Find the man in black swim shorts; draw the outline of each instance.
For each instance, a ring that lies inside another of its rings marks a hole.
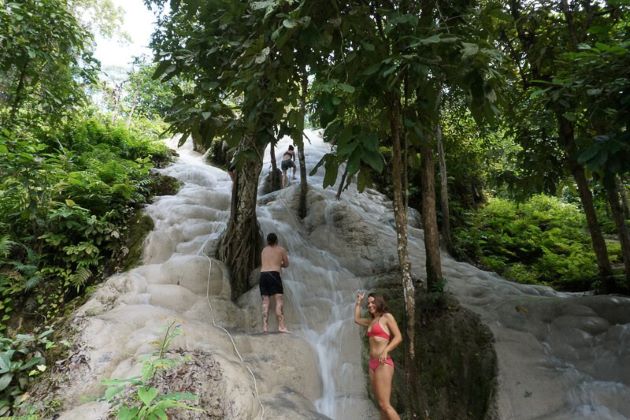
[[[268,317],[270,297],[273,296],[275,304],[275,310],[278,323],[278,330],[281,332],[288,332],[285,324],[283,312],[283,287],[280,275],[281,269],[289,266],[287,251],[282,247],[278,245],[278,239],[276,233],[270,233],[267,237],[267,246],[265,246],[261,254],[261,261],[262,261],[259,284],[262,300],[263,324],[263,332],[268,333]]]

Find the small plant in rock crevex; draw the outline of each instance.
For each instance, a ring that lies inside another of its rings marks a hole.
[[[32,380],[46,370],[46,361],[43,353],[57,345],[47,337],[53,333],[53,329],[47,329],[40,333],[30,334],[18,334],[13,338],[0,336],[0,416],[9,416],[15,408],[26,401],[28,397],[26,391]]]
[[[171,409],[200,410],[185,403],[185,401],[193,401],[197,399],[196,395],[186,392],[174,392],[160,395],[160,390],[150,384],[158,371],[171,369],[182,362],[183,358],[170,358],[165,354],[173,339],[181,333],[181,328],[174,322],[169,325],[163,338],[159,343],[159,350],[147,358],[143,363],[141,376],[124,379],[113,379],[102,381],[107,387],[103,398],[110,403],[119,420],[168,420],[167,410]]]

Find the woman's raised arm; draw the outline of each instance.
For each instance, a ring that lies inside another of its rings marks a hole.
[[[366,318],[362,318],[361,315],[361,303],[364,299],[365,293],[359,292],[356,299],[354,311],[354,322],[362,326],[368,327],[370,323],[370,320]]]

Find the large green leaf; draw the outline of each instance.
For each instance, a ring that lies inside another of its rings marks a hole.
[[[13,374],[11,373],[5,373],[0,376],[0,391],[2,391],[8,387],[11,382],[13,378]]]
[[[14,350],[10,350],[0,353],[0,374],[3,373],[9,372],[11,368],[11,360],[13,356],[14,352]]]

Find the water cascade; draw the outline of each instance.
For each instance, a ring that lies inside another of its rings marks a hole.
[[[198,371],[202,401],[219,419],[358,419],[378,418],[378,412],[367,396],[368,384],[361,356],[364,331],[352,322],[354,293],[397,267],[396,242],[391,202],[373,189],[360,194],[351,186],[339,201],[334,190],[321,188],[323,171],[309,177],[308,216],[301,222],[296,216],[298,180],[283,190],[259,196],[258,215],[263,233],[276,232],[289,253],[290,265],[283,273],[286,306],[285,315],[291,334],[262,334],[260,296],[256,285],[235,304],[231,302],[227,269],[218,261],[205,257],[212,255],[229,216],[231,181],[225,172],[204,164],[201,157],[185,145],[176,163],[161,171],[180,180],[184,185],[177,195],[160,197],[146,209],[157,225],[146,241],[144,265],[108,279],[77,313],[73,322],[78,332],[72,356],[64,362],[66,379],[58,397],[65,404],[62,419],[101,419],[109,408],[106,402],[84,402],[102,392],[101,379],[137,375],[142,357],[155,349],[151,342],[159,338],[165,325],[176,319],[184,332],[172,345],[211,365],[216,372],[204,379],[208,369]],[[464,263],[457,262],[445,255],[443,263],[448,289],[466,307],[477,313],[495,336],[499,368],[497,406],[499,418],[514,419],[615,419],[630,418],[630,306],[629,299],[611,296],[582,296],[559,293],[544,287],[518,285]],[[410,216],[410,254],[415,276],[423,277],[424,264],[423,233]],[[307,171],[330,149],[315,132],[307,132],[310,142],[306,144]],[[281,154],[289,143],[285,138],[276,146]],[[270,169],[267,154],[262,176]],[[271,307],[270,326],[273,332],[275,318]],[[212,318],[230,333],[213,326]],[[236,356],[234,344],[244,360]]]

